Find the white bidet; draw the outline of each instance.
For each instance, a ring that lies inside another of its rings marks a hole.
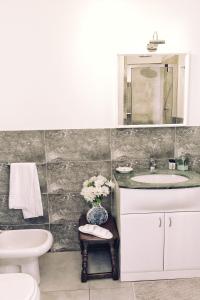
[[[20,230],[6,230],[0,232],[0,273],[11,273],[20,272],[27,273],[34,277],[39,285],[40,280],[40,276],[38,258],[40,256],[47,252],[51,247],[53,242],[53,238],[51,232],[46,230],[40,229],[24,229]]]

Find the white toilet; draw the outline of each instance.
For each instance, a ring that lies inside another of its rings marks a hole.
[[[0,274],[0,299],[5,300],[40,300],[40,293],[39,288],[35,279],[28,274],[22,273],[11,273],[7,274]]]

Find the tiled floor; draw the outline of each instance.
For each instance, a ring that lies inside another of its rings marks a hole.
[[[62,252],[60,253],[49,253],[40,258],[41,282],[40,286],[41,294],[41,300],[124,300],[200,300],[200,278],[188,279],[166,280],[155,281],[137,282],[136,283],[128,282],[113,281],[112,279],[96,280],[91,280],[86,283],[81,283],[80,279],[81,259],[80,252]],[[91,271],[97,271],[108,270],[109,260],[101,255],[94,255],[90,260]],[[97,270],[96,263],[96,259],[101,268]]]
[[[80,252],[76,251],[72,252],[48,253],[40,258],[41,284],[40,282],[41,300],[105,300],[109,299],[122,300],[131,300],[135,299],[132,284],[128,282],[115,281],[111,279],[95,280],[91,280],[85,283],[81,283],[80,279],[81,261],[81,257]],[[98,259],[99,265],[101,265],[101,270],[107,271],[107,263],[99,254]],[[95,268],[94,259],[91,255],[90,266],[91,264],[91,271],[97,271]]]

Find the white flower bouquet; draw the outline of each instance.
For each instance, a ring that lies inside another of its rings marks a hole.
[[[94,205],[98,205],[101,204],[102,199],[110,194],[111,189],[114,187],[114,183],[113,182],[108,180],[104,177],[101,175],[97,175],[99,176],[94,176],[87,180],[83,182],[83,187],[81,191],[81,194],[87,202]]]

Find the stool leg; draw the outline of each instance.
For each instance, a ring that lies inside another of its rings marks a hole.
[[[83,282],[87,282],[88,274],[87,275],[88,261],[88,252],[87,247],[88,247],[87,243],[83,243],[82,256],[82,266],[81,281]]]
[[[111,242],[110,245],[111,262],[112,266],[112,277],[114,280],[118,280],[118,271],[116,257],[116,251],[114,246],[114,242]]]
[[[80,244],[81,256],[83,252],[83,243],[84,242],[80,241]]]

